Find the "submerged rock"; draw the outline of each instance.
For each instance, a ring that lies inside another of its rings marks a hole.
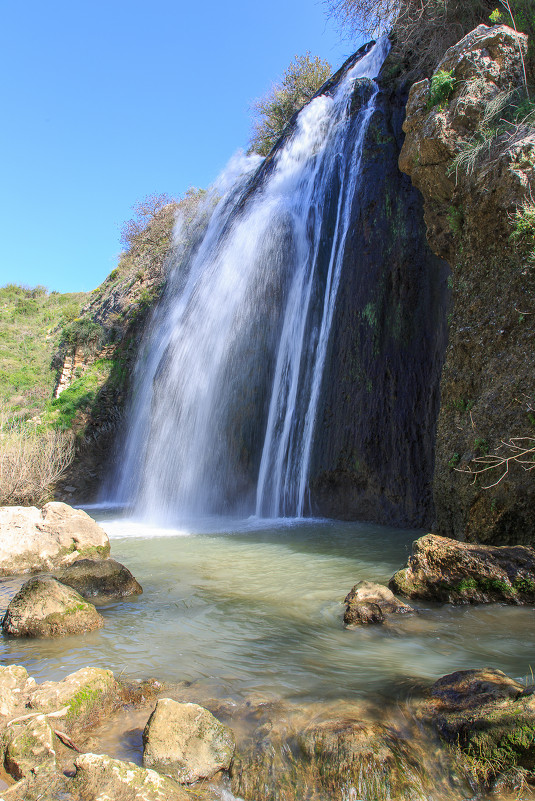
[[[427,534],[415,541],[406,567],[396,573],[389,582],[389,586],[393,591],[409,598],[419,598],[459,604],[500,602],[511,604],[535,604],[535,549],[525,546],[490,546],[461,542],[431,534]]]
[[[78,593],[51,577],[37,577],[27,581],[11,601],[2,620],[2,628],[5,634],[16,637],[56,637],[87,632],[104,626],[104,621],[93,605],[84,600]]]
[[[504,788],[535,781],[535,699],[531,688],[526,688],[497,669],[485,668],[460,671],[444,676],[433,685],[417,713],[418,717],[435,728],[443,740],[459,752],[463,767],[472,782],[476,782],[482,788],[492,787],[498,780]]]
[[[72,781],[73,789],[86,801],[94,801],[108,799],[120,801],[189,801],[189,796],[180,785],[166,776],[159,775],[156,771],[140,767],[134,763],[117,760],[105,755],[88,753],[80,756],[75,760],[76,774]]]
[[[102,559],[92,559],[80,559],[57,574],[58,581],[72,588],[85,598],[93,598],[108,599],[119,598],[142,593],[143,591],[140,585],[127,568],[112,558]]]
[[[109,542],[106,534],[91,517],[81,510],[75,509],[63,503],[53,502],[47,504],[40,510],[34,507],[0,507],[0,528],[2,535],[0,542],[0,575],[6,575],[55,569],[85,556],[99,558],[108,557],[110,549]]]
[[[171,699],[166,698],[159,700],[145,727],[143,734],[144,751],[143,756],[143,764],[175,778],[182,783],[191,783],[203,778],[209,778],[222,770],[228,770],[234,754],[235,740],[232,730],[222,724],[207,710],[197,704],[177,702]]]
[[[416,612],[412,607],[396,598],[391,590],[385,586],[367,581],[361,581],[353,587],[344,600],[347,605],[344,616],[344,624],[348,626],[379,623],[383,623],[387,614],[402,614]]]

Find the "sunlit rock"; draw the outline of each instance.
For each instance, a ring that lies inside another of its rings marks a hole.
[[[27,581],[11,601],[2,621],[2,628],[5,634],[16,637],[55,637],[78,634],[100,628],[104,625],[104,621],[93,605],[84,600],[77,592],[50,577],[36,577]]]
[[[233,732],[221,723],[207,710],[197,704],[189,703],[179,703],[170,699],[160,699],[143,732],[143,741],[144,747],[143,764],[175,778],[182,783],[191,783],[203,778],[209,778],[218,772],[229,768],[235,749],[235,741]]]
[[[45,505],[41,510],[34,507],[0,507],[0,529],[2,533],[0,540],[0,576],[34,571],[51,570],[70,563],[81,557],[105,557],[109,555],[109,541],[105,532],[91,517],[81,510],[72,508],[65,503],[52,502]]]

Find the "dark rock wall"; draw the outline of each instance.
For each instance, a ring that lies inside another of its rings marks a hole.
[[[361,183],[355,199],[352,223],[346,243],[342,276],[324,378],[322,398],[315,437],[310,483],[311,504],[313,513],[343,519],[362,519],[397,525],[426,526],[433,518],[431,487],[434,463],[434,443],[439,401],[439,382],[446,344],[447,286],[449,267],[428,249],[420,195],[397,167],[406,94],[382,89],[366,138]]]

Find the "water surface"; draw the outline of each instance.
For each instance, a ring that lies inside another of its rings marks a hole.
[[[122,678],[156,678],[169,681],[201,680],[214,695],[242,698],[257,694],[294,699],[351,698],[378,693],[390,695],[406,692],[409,687],[458,669],[491,666],[523,679],[535,663],[534,620],[532,608],[499,605],[459,607],[419,604],[420,615],[391,618],[385,626],[345,630],[342,621],[345,595],[357,581],[364,579],[385,583],[406,561],[412,541],[422,532],[391,529],[371,524],[324,521],[273,521],[214,519],[185,523],[178,529],[159,529],[115,515],[103,513],[101,523],[110,536],[112,556],[127,565],[145,589],[143,595],[100,607],[106,628],[85,635],[51,640],[1,639],[2,663],[23,664],[37,680],[59,679],[85,665],[106,667]],[[0,597],[4,606],[21,582],[4,580]]]

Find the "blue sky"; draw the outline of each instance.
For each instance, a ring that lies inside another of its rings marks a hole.
[[[250,104],[280,78],[295,55],[311,51],[338,67],[357,45],[343,41],[333,21],[327,18],[324,3],[313,0],[273,0],[268,4],[231,0],[180,3],[176,0],[75,0],[26,1],[0,0],[0,60],[1,82],[0,171],[0,285],[11,282],[33,285],[40,284],[61,292],[95,289],[117,263],[120,224],[132,216],[132,205],[152,192],[181,196],[189,186],[207,187],[236,150],[246,146],[250,132]]]

